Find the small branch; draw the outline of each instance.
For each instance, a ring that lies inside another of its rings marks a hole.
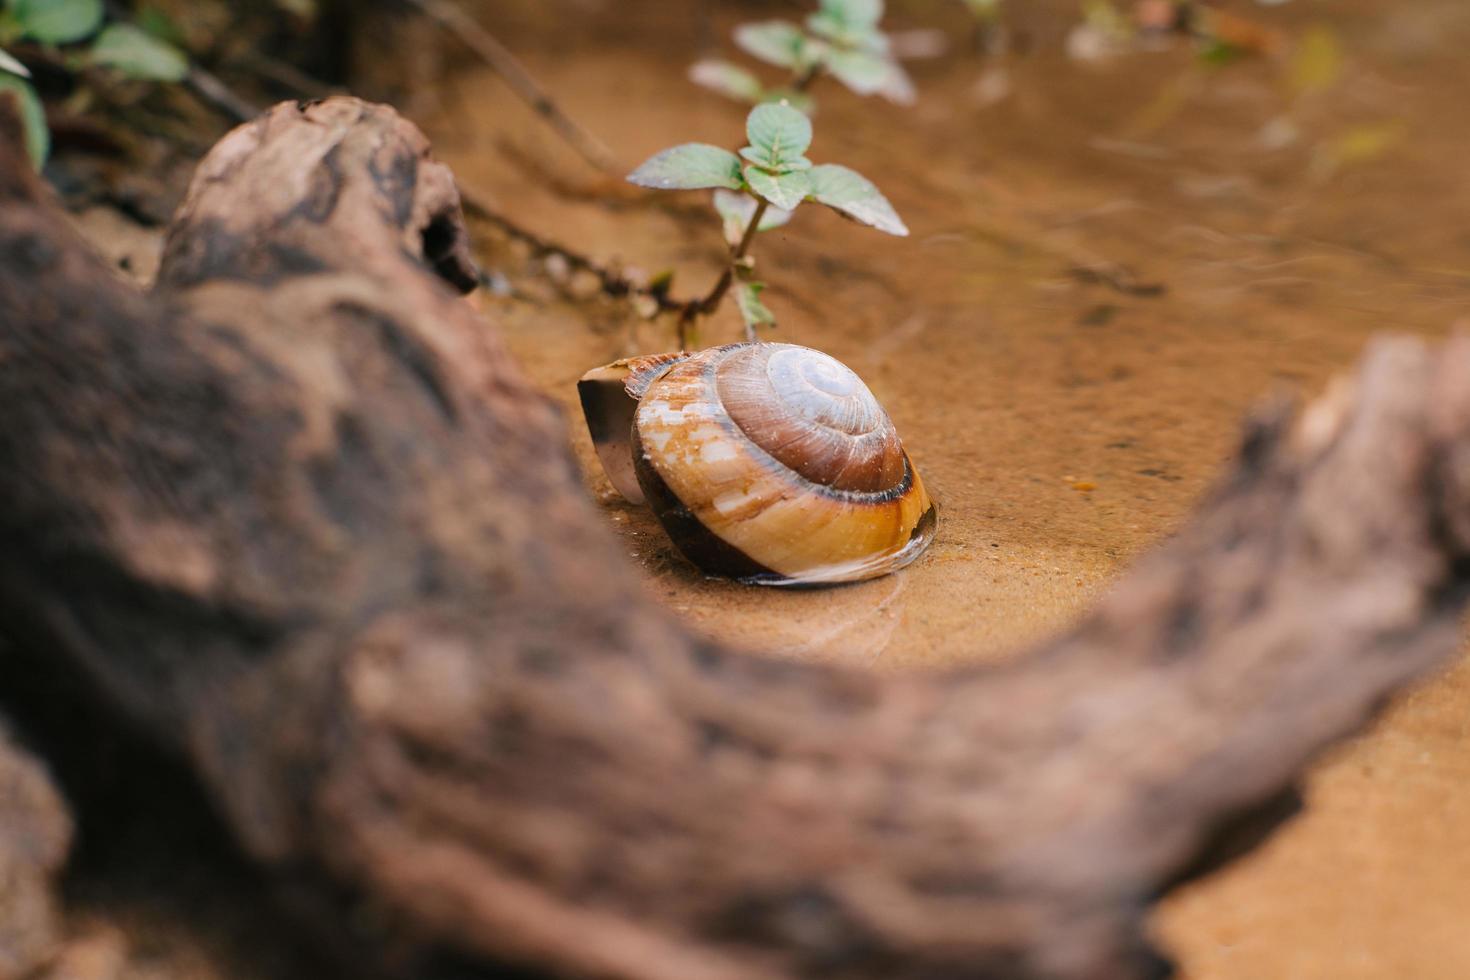
[[[670,298],[665,288],[653,287],[638,282],[600,263],[591,257],[545,238],[516,223],[490,204],[485,195],[461,184],[460,193],[465,213],[496,227],[509,237],[527,244],[539,258],[554,255],[563,259],[572,269],[589,273],[596,277],[604,294],[614,298],[644,297],[656,302],[659,313],[676,312],[682,313],[693,301],[678,301]]]
[[[235,92],[219,78],[191,61],[189,72],[183,81],[184,87],[199,99],[224,115],[234,124],[242,124],[256,118],[262,110]]]
[[[465,213],[495,227],[510,238],[527,244],[537,257],[558,256],[573,270],[589,273],[597,279],[602,293],[613,298],[647,298],[656,304],[656,314],[677,313],[678,342],[681,349],[687,349],[690,338],[690,328],[698,318],[714,312],[733,284],[737,266],[748,253],[760,222],[770,205],[761,198],[741,240],[731,252],[729,264],[707,294],[700,299],[682,300],[671,297],[665,286],[649,286],[610,268],[590,256],[544,237],[517,223],[491,204],[487,195],[460,182],[460,194]]]
[[[263,109],[237,93],[217,76],[200,66],[192,55],[186,54],[189,65],[188,73],[179,84],[202,102],[223,115],[234,125],[242,124],[258,117]],[[108,2],[105,9],[112,20],[136,26],[130,10],[119,2]]]
[[[65,932],[64,913],[58,900],[59,879],[73,840],[73,819],[46,766],[10,736],[4,716],[0,714],[0,881],[6,883],[0,897],[0,969],[7,978],[57,976],[48,967]]]
[[[1124,295],[1144,297],[1155,297],[1163,295],[1168,289],[1164,284],[1152,281],[1141,281],[1128,269],[1120,264],[1106,261],[1075,263],[1067,271],[1074,278],[1081,282],[1105,285]]]
[[[507,47],[477,22],[448,0],[404,0],[407,4],[457,37],[502,78],[522,101],[543,118],[594,168],[610,175],[621,175],[622,171],[610,150],[599,140],[578,125],[559,108],[546,91]]]
[[[247,51],[242,56],[244,66],[266,81],[272,82],[301,97],[313,99],[323,99],[343,93],[343,89],[320,80],[292,65],[259,51]]]

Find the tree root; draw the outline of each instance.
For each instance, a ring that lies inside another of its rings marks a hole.
[[[11,740],[8,732],[0,722],[0,978],[21,978],[40,970],[54,954],[60,943],[61,931],[54,882],[70,848],[72,829],[70,816],[43,766]]]

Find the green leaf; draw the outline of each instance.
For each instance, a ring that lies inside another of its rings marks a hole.
[[[8,5],[7,0],[0,0],[0,44],[12,44],[22,39],[24,32],[12,9]]]
[[[833,49],[825,60],[825,65],[832,75],[854,92],[861,95],[872,95],[881,89],[889,73],[886,59],[861,51]]]
[[[865,51],[849,49],[834,49],[825,57],[825,65],[830,73],[853,92],[864,96],[878,94],[899,104],[912,104],[915,100],[914,88],[906,73],[892,58]]]
[[[798,170],[808,170],[812,168],[812,162],[804,156],[799,156],[772,164],[768,162],[764,154],[752,147],[746,146],[740,151],[740,155],[750,162],[773,173],[780,174]]]
[[[883,13],[883,3],[879,0],[823,0],[818,11],[807,19],[807,26],[814,34],[845,47],[857,47],[880,51],[887,50],[887,40],[877,28]]]
[[[147,33],[161,40],[181,47],[185,44],[186,36],[179,24],[163,10],[150,6],[142,9],[135,18],[136,25]]]
[[[800,159],[812,142],[812,124],[806,115],[788,106],[779,104],[764,104],[753,109],[747,118],[746,130],[750,145],[740,152],[746,159],[768,169],[779,170],[789,161]]]
[[[860,222],[892,235],[907,236],[909,231],[888,201],[872,183],[860,174],[844,166],[828,164],[815,167],[809,174],[811,198]]]
[[[0,49],[0,71],[7,72],[25,78],[31,77],[29,70],[20,62],[2,49]]]
[[[738,47],[759,60],[782,67],[795,69],[805,67],[807,39],[798,26],[785,21],[773,20],[740,25],[734,32],[734,40]]]
[[[43,106],[35,91],[28,82],[12,74],[0,73],[0,101],[12,101],[17,105],[23,126],[28,150],[36,168],[40,169],[49,154],[50,137]],[[5,98],[13,95],[13,99]]]
[[[113,24],[106,28],[98,38],[91,49],[91,60],[95,64],[111,68],[135,79],[165,82],[177,82],[183,80],[189,72],[189,64],[186,56],[175,47],[152,36],[132,24]]]
[[[871,28],[876,26],[882,18],[884,10],[883,0],[821,0],[818,12],[856,28]]]
[[[816,36],[845,46],[850,44],[856,39],[850,36],[843,23],[822,13],[816,13],[807,18],[806,27]]]
[[[746,327],[753,332],[757,326],[764,325],[775,326],[776,318],[760,299],[761,292],[766,288],[764,283],[752,282],[738,282],[735,287],[735,298]]]
[[[92,35],[101,25],[104,13],[102,0],[12,0],[12,11],[28,37],[46,44],[64,44],[81,40]]]
[[[665,150],[649,159],[628,176],[628,181],[641,186],[659,189],[692,189],[722,187],[738,191],[743,185],[740,160],[736,155],[724,149],[707,144],[691,143]]]
[[[917,92],[913,82],[908,74],[896,60],[889,60],[889,74],[878,94],[889,101],[899,105],[907,106],[912,105],[917,101]]]
[[[773,174],[754,167],[747,167],[745,174],[750,189],[774,206],[789,211],[794,209],[814,190],[811,175],[816,170],[800,170],[782,174]]]
[[[724,236],[730,245],[735,246],[741,241],[757,208],[757,201],[747,194],[717,189],[714,193],[714,206],[722,219]],[[792,212],[781,208],[768,206],[757,229],[758,233],[786,225],[792,216]]]
[[[735,100],[750,103],[762,102],[764,95],[763,85],[753,74],[729,62],[711,59],[698,62],[691,67],[689,77],[694,82]]]

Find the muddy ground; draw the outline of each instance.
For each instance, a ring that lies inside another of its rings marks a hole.
[[[707,633],[782,656],[833,658],[896,671],[1002,658],[1074,618],[1140,550],[1171,531],[1232,451],[1241,415],[1275,392],[1315,392],[1380,330],[1436,335],[1470,325],[1470,127],[1465,112],[1470,11],[1460,0],[1295,2],[1282,7],[1234,6],[1284,31],[1296,52],[1206,68],[1187,44],[1088,64],[1067,58],[1062,38],[1071,5],[1042,3],[1020,16],[1030,49],[996,62],[969,53],[961,21],[933,3],[899,10],[898,25],[949,30],[949,56],[912,65],[922,94],[909,111],[822,86],[813,159],[849,163],[888,193],[914,234],[891,240],[810,208],[757,246],[780,339],[826,349],[861,373],[888,409],[943,510],[939,534],[927,558],[893,578],[824,593],[758,590],[705,580],[686,567],[646,514],[618,500],[597,468],[575,410],[573,384],[581,371],[619,356],[670,348],[669,328],[637,323],[619,304],[566,299],[508,242],[483,254],[523,295],[486,303],[535,379],[563,403],[588,482],[657,596]],[[1461,666],[1402,701],[1367,736],[1322,762],[1307,783],[1308,810],[1250,859],[1169,899],[1157,929],[1192,978],[1446,978],[1470,975],[1470,789],[1470,668]],[[722,253],[717,227],[690,193],[674,209],[576,199],[548,184],[593,178],[489,76],[473,71],[437,86],[419,105],[443,157],[510,216],[586,252],[650,270],[676,268],[676,291],[698,292],[716,275]],[[579,29],[545,16],[504,25],[507,36],[566,107],[630,163],[679,141],[734,142],[743,111],[684,80],[691,58],[717,49],[740,13],[714,5],[713,27],[694,9],[644,4],[620,26],[604,13]],[[707,343],[735,340],[739,327],[729,310],[704,331]]]
[[[1232,452],[1241,416],[1268,396],[1317,390],[1380,330],[1435,335],[1470,326],[1470,123],[1466,119],[1470,9],[1460,0],[1297,0],[1284,6],[1233,5],[1286,37],[1282,53],[1209,67],[1183,42],[1088,63],[1065,54],[1074,4],[1033,2],[1017,13],[1014,51],[1001,59],[975,56],[959,4],[896,3],[895,27],[943,29],[951,40],[946,56],[912,64],[921,100],[907,111],[820,85],[814,160],[851,164],[884,189],[914,233],[889,239],[810,207],[756,246],[779,339],[825,349],[858,370],[890,412],[943,512],[937,540],[924,560],[892,578],[827,592],[762,590],[705,580],[683,563],[648,515],[618,499],[597,467],[575,406],[574,382],[585,369],[621,356],[670,349],[674,336],[480,225],[481,259],[510,289],[481,300],[533,377],[562,404],[589,485],[655,594],[697,628],[765,655],[834,659],[892,672],[1002,659],[1079,615],[1139,551],[1171,532]],[[1321,762],[1306,784],[1307,810],[1249,859],[1169,898],[1156,919],[1159,936],[1191,978],[1444,978],[1470,976],[1470,787],[1470,668],[1463,664],[1398,703],[1367,735]],[[615,196],[487,71],[407,71],[403,107],[423,123],[464,183],[517,222],[593,256],[649,271],[676,269],[675,293],[702,292],[719,271],[724,248],[702,195]],[[791,5],[558,2],[485,16],[569,111],[630,165],[677,141],[737,142],[744,110],[686,81],[688,64],[704,54],[739,57],[724,39],[737,20],[795,9]],[[145,270],[152,240],[92,214],[89,233]],[[728,309],[703,329],[708,344],[737,339],[739,324]]]

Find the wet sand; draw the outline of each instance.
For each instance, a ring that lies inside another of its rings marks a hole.
[[[1470,324],[1470,123],[1464,111],[1470,9],[1455,0],[1393,4],[1300,1],[1281,8],[1242,7],[1297,37],[1325,23],[1343,54],[1340,74],[1313,89],[1287,61],[1249,60],[1211,71],[1183,47],[1084,66],[1063,56],[1055,2],[1029,12],[1035,50],[1004,61],[1010,95],[994,103],[996,65],[963,52],[913,66],[922,100],[909,112],[822,87],[813,160],[851,164],[885,190],[914,233],[894,240],[807,205],[786,228],[761,236],[756,252],[782,340],[822,348],[858,371],[889,411],[941,509],[940,531],[927,557],[895,577],[834,590],[785,592],[708,581],[685,565],[649,516],[617,498],[598,467],[575,404],[574,382],[584,370],[625,355],[672,348],[671,327],[637,323],[622,306],[529,272],[525,253],[492,238],[482,259],[508,276],[518,296],[484,300],[531,376],[562,403],[587,482],[653,593],[699,630],[768,655],[832,659],[895,671],[1011,657],[1084,611],[1137,554],[1175,527],[1232,453],[1241,416],[1274,391],[1312,392],[1350,365],[1374,331],[1397,330],[1433,336]],[[1470,668],[1463,665],[1400,701],[1370,733],[1322,762],[1307,783],[1308,809],[1251,858],[1170,898],[1156,921],[1189,978],[1470,976],[1470,935],[1459,928],[1470,897]],[[702,292],[717,274],[723,252],[716,220],[688,213],[700,194],[670,197],[670,207],[576,199],[546,187],[548,173],[586,183],[589,174],[489,76],[468,71],[422,107],[440,155],[516,220],[587,253],[676,274],[676,294]],[[637,25],[518,23],[508,37],[557,96],[631,164],[676,142],[737,140],[743,110],[683,80],[700,38],[698,17],[679,6]],[[704,329],[706,343],[736,340],[739,326],[728,308]],[[904,26],[960,22],[912,5]],[[518,167],[503,151],[507,143],[538,164]]]

